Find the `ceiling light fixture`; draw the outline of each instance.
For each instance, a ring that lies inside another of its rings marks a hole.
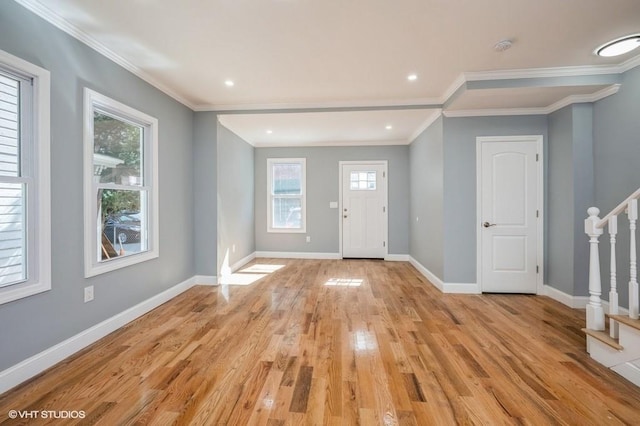
[[[270,130],[266,130],[267,135],[268,134],[272,134],[273,132],[273,131],[269,129]]]
[[[231,80],[227,80],[223,83],[228,87],[233,87],[235,83]]]
[[[391,130],[393,128],[392,125],[386,125],[385,128],[387,130]]]
[[[511,48],[513,43],[511,40],[506,39],[500,41],[494,45],[493,49],[497,52],[502,52]]]
[[[594,52],[597,55],[603,57],[612,57],[622,55],[632,51],[640,46],[640,34],[632,34],[611,41],[597,48]]]
[[[417,75],[415,74],[411,74],[406,78],[410,81],[414,81],[417,80]]]

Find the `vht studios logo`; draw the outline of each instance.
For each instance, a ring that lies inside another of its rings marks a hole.
[[[11,410],[8,414],[9,419],[85,419],[85,411],[74,411],[64,410],[60,411],[52,410]]]

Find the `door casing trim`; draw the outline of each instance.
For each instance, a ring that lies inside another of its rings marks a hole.
[[[481,196],[482,188],[482,155],[481,144],[487,142],[535,142],[538,156],[537,167],[537,209],[539,213],[537,231],[537,245],[536,256],[538,271],[536,278],[536,287],[538,295],[545,294],[544,285],[544,226],[545,222],[544,209],[544,162],[543,139],[543,135],[521,135],[517,136],[492,136],[476,137],[476,281],[481,292],[483,291],[482,274],[482,234],[481,218],[482,212],[482,200]]]

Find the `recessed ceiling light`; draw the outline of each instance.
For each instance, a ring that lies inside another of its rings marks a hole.
[[[235,81],[230,80],[226,80],[224,83],[225,85],[229,87],[233,87],[235,83],[233,82]]]
[[[272,134],[273,132],[273,131],[269,129],[270,130],[266,130],[267,135],[268,134]]]
[[[409,81],[413,81],[417,80],[417,75],[415,74],[411,74],[407,76],[407,78]]]
[[[385,129],[390,130],[393,128],[392,125],[387,125],[386,124]]]
[[[609,42],[599,47],[595,50],[595,54],[599,56],[606,57],[612,57],[622,55],[627,53],[639,47],[640,47],[640,34],[633,34],[616,39]]]

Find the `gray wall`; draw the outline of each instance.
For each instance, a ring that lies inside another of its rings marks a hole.
[[[589,248],[584,231],[584,219],[588,208],[594,204],[594,149],[593,126],[593,104],[576,104],[572,106],[573,112],[573,148],[574,214],[573,236],[574,252],[574,282],[572,294],[576,296],[588,296]]]
[[[593,108],[592,104],[574,104],[555,112],[549,116],[548,197],[548,279],[547,284],[568,294],[581,296],[588,294],[588,246],[585,242],[584,229],[584,221],[586,210],[594,201],[593,132],[592,134]]]
[[[193,149],[194,167],[193,172],[194,194],[198,195],[194,198],[194,217],[195,229],[194,242],[195,270],[197,275],[217,276],[217,243],[216,238],[217,226],[217,115],[212,112],[195,112],[194,117],[194,140]]]
[[[410,146],[410,255],[416,260],[439,278],[443,279],[443,236],[443,189],[443,118],[440,117],[414,140]]]
[[[0,370],[5,369],[90,327],[194,275],[193,180],[193,112],[81,43],[47,23],[13,1],[1,1],[0,6],[0,48],[51,71],[51,160],[52,230],[52,290],[0,306]],[[86,86],[159,119],[159,154],[160,258],[88,279],[83,278],[83,187],[82,90]],[[83,304],[83,286],[95,285],[95,301]]]
[[[624,74],[621,88],[618,93],[595,103],[593,128],[594,142],[594,168],[595,204],[601,211],[601,217],[615,207],[640,186],[640,121],[637,116],[640,96],[640,66]],[[620,215],[618,219],[618,241],[617,248],[618,270],[618,283],[621,305],[627,306],[628,295],[629,265],[629,227],[626,215]],[[601,267],[603,272],[603,297],[607,296],[609,286],[605,271],[609,271],[609,246],[606,235],[600,238]],[[588,244],[585,236],[584,245]],[[585,211],[582,217],[586,217]]]
[[[573,149],[573,109],[570,105],[549,115],[548,190],[548,222],[548,277],[547,284],[568,294],[573,294],[574,278],[573,258],[574,254],[574,237],[573,233],[575,216],[574,202]]]
[[[254,196],[254,148],[238,136],[219,123],[217,144],[218,182],[220,182],[217,193],[218,201],[218,224],[217,233],[218,255],[218,274],[223,266],[233,266],[233,264],[251,254],[255,251]]]
[[[476,229],[477,225],[476,212],[476,136],[543,135],[545,154],[547,151],[547,116],[506,116],[497,117],[444,118],[444,219],[444,281],[452,283],[476,283]]]
[[[338,209],[329,209],[329,201],[338,201],[339,187],[339,171],[338,162],[342,160],[388,160],[389,224],[389,254],[409,254],[409,146],[333,147],[289,148],[255,148],[255,231],[257,251],[297,252],[339,253],[339,234]],[[267,233],[266,207],[267,203],[267,177],[266,164],[267,158],[307,158],[307,234]],[[311,237],[311,243],[304,242],[307,235]]]

